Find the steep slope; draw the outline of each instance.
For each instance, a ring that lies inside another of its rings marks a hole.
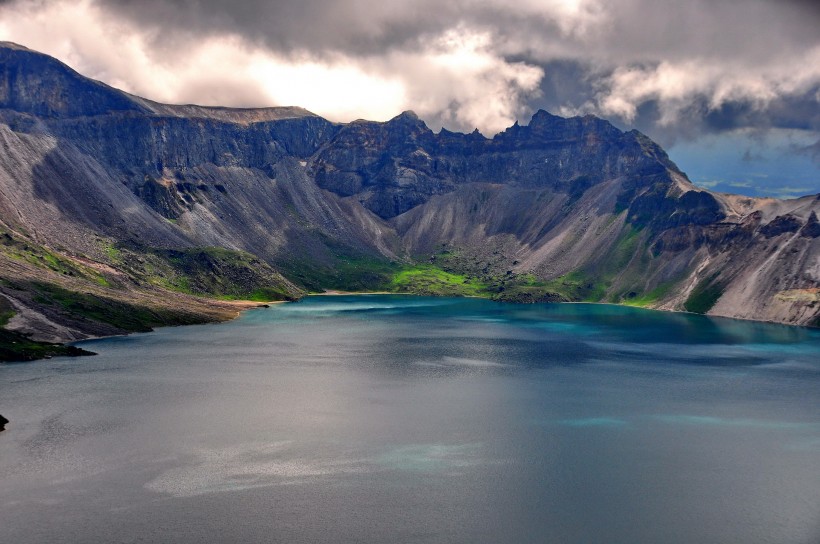
[[[637,131],[623,133],[604,120],[591,117],[564,119],[538,111],[527,127],[517,125],[489,140],[478,134],[433,133],[409,111],[386,123],[355,122],[343,128],[314,158],[310,165],[319,184],[338,194],[353,198],[395,226],[407,251],[417,259],[434,258],[453,272],[468,273],[494,285],[497,296],[515,299],[523,293],[519,275],[535,274],[536,280],[525,282],[524,298],[603,301],[793,323],[816,324],[820,305],[817,294],[820,249],[815,225],[820,203],[816,197],[785,201],[714,194],[693,186],[659,146]]]
[[[434,133],[410,111],[387,122],[332,123],[300,108],[231,109],[157,104],[84,78],[57,60],[9,43],[0,47],[0,237],[0,293],[9,297],[17,314],[9,326],[55,341],[139,329],[152,325],[224,318],[236,308],[226,298],[280,299],[298,297],[304,290],[389,288],[415,291],[479,294],[510,300],[595,300],[800,324],[816,324],[820,313],[820,201],[815,197],[784,201],[717,194],[694,187],[660,147],[637,131],[625,132],[593,116],[564,119],[539,110],[525,127],[517,124],[489,140],[480,134]],[[116,311],[101,313],[99,299]],[[133,322],[121,318],[128,313],[143,317]]]

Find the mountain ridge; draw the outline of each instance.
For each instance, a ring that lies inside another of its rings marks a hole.
[[[54,340],[72,340],[101,330],[123,332],[135,326],[86,308],[78,320],[76,303],[54,289],[117,300],[154,312],[145,326],[217,318],[232,312],[218,297],[292,298],[327,288],[381,289],[438,294],[464,294],[466,289],[504,300],[591,300],[806,325],[818,325],[820,274],[820,194],[789,200],[761,199],[716,193],[694,186],[656,143],[636,130],[625,132],[594,116],[563,118],[539,110],[526,125],[515,124],[490,139],[478,133],[433,132],[412,111],[404,112],[385,122],[334,123],[300,108],[221,108],[162,105],[87,79],[53,58],[19,47],[0,44],[0,234],[0,294],[15,300],[16,313],[40,314],[71,332],[61,335],[14,321],[15,330]],[[205,311],[210,303],[226,310]]]

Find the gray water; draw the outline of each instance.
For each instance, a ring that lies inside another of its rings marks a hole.
[[[508,305],[473,299],[440,299],[387,296],[319,297],[250,312],[226,324],[161,329],[151,333],[81,343],[99,356],[0,366],[0,412],[12,421],[0,436],[0,542],[291,542],[820,543],[820,332],[813,330],[600,305]]]

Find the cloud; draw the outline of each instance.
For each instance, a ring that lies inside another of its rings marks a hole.
[[[163,102],[237,106],[300,105],[334,120],[347,121],[358,118],[385,120],[406,109],[413,109],[436,124],[471,130],[477,127],[492,134],[503,129],[526,112],[527,96],[536,93],[543,73],[540,67],[507,60],[493,50],[494,37],[488,32],[479,32],[460,25],[416,41],[411,47],[358,56],[346,51],[273,50],[235,33],[209,33],[196,40],[169,35],[168,41],[184,41],[184,47],[167,54],[168,44],[161,44],[170,30],[157,26],[140,26],[132,19],[116,17],[102,5],[88,0],[76,2],[20,3],[4,9],[0,35],[61,58],[82,73],[122,89]]]
[[[760,162],[769,160],[758,151],[754,151],[750,148],[747,148],[743,153],[741,160],[746,163]],[[763,175],[762,177],[767,177],[767,175]]]
[[[651,101],[656,103],[660,113],[658,124],[662,126],[677,124],[683,115],[691,113],[693,105],[702,105],[703,115],[719,111],[729,105],[742,105],[753,111],[764,111],[785,97],[803,96],[808,93],[815,94],[820,82],[820,45],[807,51],[801,56],[751,70],[748,66],[726,64],[709,59],[694,59],[676,63],[664,61],[652,66],[629,66],[617,68],[612,74],[598,83],[600,89],[593,104],[584,105],[588,109],[595,109],[608,116],[616,116],[633,123],[641,105]]]
[[[505,129],[526,111],[527,96],[536,94],[543,72],[541,68],[521,62],[509,62],[496,55],[492,50],[493,36],[488,33],[476,33],[462,26],[447,31],[416,52],[394,51],[378,61],[382,73],[389,73],[396,69],[405,77],[403,83],[408,97],[407,106],[437,124],[469,129],[476,127],[490,135]]]
[[[564,114],[594,113],[640,128],[668,145],[678,138],[742,128],[790,127],[820,132],[820,10],[809,0],[692,0],[685,2],[574,0],[457,0],[449,3],[430,0],[144,0],[9,0],[0,2],[0,37],[55,55],[83,73],[138,94],[162,101],[244,106],[300,105],[341,122],[356,118],[385,119],[412,108],[432,125],[467,131],[477,127],[488,136],[541,107]]]
[[[813,143],[805,145],[799,144],[792,144],[792,150],[797,153],[810,157],[814,162],[820,165],[820,139],[819,139]]]

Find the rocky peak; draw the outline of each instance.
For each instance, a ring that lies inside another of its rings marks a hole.
[[[539,108],[532,116],[528,125],[531,129],[535,129],[548,126],[555,122],[560,122],[563,118],[551,114],[545,110]]]
[[[518,122],[504,131],[496,135],[493,139],[497,146],[508,148],[524,148],[541,147],[545,145],[571,145],[575,142],[586,146],[595,145],[603,141],[616,142],[624,137],[624,133],[607,121],[591,115],[580,117],[563,118],[549,113],[543,110],[538,110],[532,117],[529,124],[521,126]]]
[[[389,121],[387,123],[398,122],[405,122],[414,123],[420,120],[418,116],[414,111],[410,110],[406,110],[401,113]]]
[[[408,110],[387,121],[383,126],[392,142],[400,142],[414,139],[421,135],[427,135],[432,136],[432,132],[423,120],[422,120],[412,111]]]
[[[85,78],[66,65],[51,57],[8,42],[1,42],[0,47],[0,109],[9,109],[46,118],[60,118],[93,116],[115,111],[148,112],[147,108],[138,104],[126,94],[97,81]]]

